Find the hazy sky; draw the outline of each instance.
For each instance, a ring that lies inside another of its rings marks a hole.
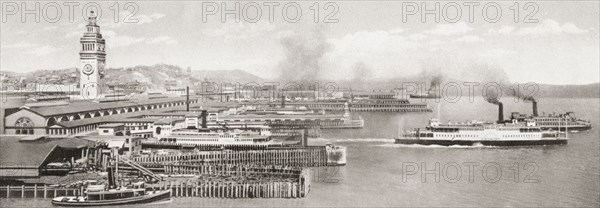
[[[274,8],[273,23],[269,22],[268,14],[269,10],[264,1],[255,1],[262,11],[261,20],[254,24],[243,18],[237,24],[233,15],[228,15],[224,24],[221,20],[220,11],[203,21],[203,3],[186,1],[178,2],[157,1],[137,3],[139,10],[133,17],[139,23],[124,23],[123,20],[128,13],[123,9],[124,3],[120,3],[119,22],[114,22],[114,11],[109,8],[114,2],[101,2],[102,16],[99,24],[107,42],[107,67],[120,67],[165,63],[200,70],[242,69],[265,78],[276,78],[282,73],[281,66],[290,62],[289,55],[302,56],[298,64],[315,62],[318,72],[314,76],[333,79],[351,79],[361,75],[376,78],[386,78],[420,73],[424,69],[434,69],[456,78],[470,77],[464,69],[476,65],[485,65],[504,70],[510,81],[562,84],[585,84],[600,81],[599,5],[597,1],[546,1],[527,6],[520,1],[518,22],[514,22],[513,2],[498,2],[503,14],[497,22],[486,21],[482,15],[483,2],[474,8],[473,23],[469,19],[469,7],[458,1],[461,11],[460,19],[451,24],[456,9],[446,1],[439,2],[441,11],[447,11],[447,19],[441,16],[438,24],[432,14],[423,22],[419,13],[408,16],[404,23],[402,2],[378,1],[353,1],[337,2],[338,11],[333,17],[338,23],[320,23],[335,7],[323,8],[327,2],[320,2],[319,23],[314,23],[314,12],[310,8],[315,2],[300,2],[303,17],[296,23],[285,22],[282,16],[283,2]],[[8,4],[2,1],[0,63],[1,70],[26,71],[41,69],[69,68],[78,66],[79,39],[86,23],[82,15],[83,2],[74,9],[74,22],[69,22],[69,8],[58,1],[62,15],[57,23],[48,22],[55,17],[55,8],[47,2],[40,2],[40,11],[46,8],[47,14],[36,24],[34,15],[26,15],[25,24],[21,20],[22,3]],[[523,23],[525,17],[537,7],[537,12],[530,18],[540,20],[536,23]],[[242,1],[241,7],[247,6],[250,20],[257,11]],[[493,19],[495,14],[493,6],[487,10],[487,17]],[[370,70],[358,72],[353,68],[359,64]],[[287,15],[295,16],[294,7],[289,7]],[[425,6],[430,10],[436,4],[428,1]],[[34,9],[34,2],[27,2],[27,9]],[[226,6],[233,10],[234,2],[227,1]],[[12,15],[15,4],[18,11]],[[416,8],[423,9],[419,2]]]

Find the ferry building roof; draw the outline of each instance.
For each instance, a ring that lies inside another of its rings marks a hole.
[[[127,101],[115,102],[110,102],[98,103],[87,101],[79,101],[70,103],[67,105],[47,106],[43,106],[29,107],[29,111],[30,110],[40,115],[45,116],[51,116],[85,112],[103,110],[138,106],[143,105],[150,105],[166,103],[181,101],[180,102],[187,100],[182,97],[169,97],[171,98],[149,99],[140,99]]]

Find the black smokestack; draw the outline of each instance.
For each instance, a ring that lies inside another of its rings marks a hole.
[[[537,101],[534,97],[530,96],[526,96],[517,91],[513,89],[512,91],[512,95],[518,98],[520,98],[524,99],[522,100],[527,102],[528,101],[532,102],[532,110],[533,116],[538,116]]]
[[[504,121],[503,112],[503,103],[499,102],[498,105],[498,123],[500,123]]]
[[[430,85],[430,89],[429,87],[428,92],[433,90],[437,87],[435,86],[440,86],[442,81],[442,76],[440,75],[435,75],[434,77],[433,75]]]
[[[186,111],[189,112],[189,86],[187,86],[186,89]]]
[[[534,100],[532,103],[533,111],[533,116],[536,117],[538,116],[537,101]]]
[[[538,100],[534,100],[536,99],[530,96],[526,96],[522,98],[525,100],[523,101],[531,101],[532,103],[533,116],[537,117],[538,116],[537,101]]]
[[[285,108],[285,96],[281,96],[281,108]]]
[[[500,123],[504,121],[503,112],[503,103],[499,101],[497,97],[496,96],[486,97],[486,101],[493,104],[498,105],[498,123]]]
[[[202,121],[201,128],[206,129],[207,127],[207,110],[202,110],[201,117]]]

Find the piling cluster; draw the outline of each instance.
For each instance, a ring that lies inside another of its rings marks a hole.
[[[180,164],[238,164],[277,165],[305,167],[328,166],[327,151],[325,147],[307,147],[305,148],[273,149],[255,150],[231,151],[206,151],[195,153],[176,155],[164,155],[140,156],[132,158],[132,160],[146,167],[162,167],[166,164],[172,164],[176,162]]]

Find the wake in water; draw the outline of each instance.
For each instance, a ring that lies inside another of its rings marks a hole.
[[[359,142],[368,143],[393,143],[395,139],[385,138],[319,138],[321,137],[312,139],[312,141],[321,142],[326,142],[345,143],[361,143]]]
[[[476,143],[472,146],[462,145],[453,145],[449,146],[437,145],[432,145],[410,144],[395,144],[395,139],[385,138],[319,138],[321,137],[312,139],[312,141],[326,143],[378,143],[371,146],[402,148],[499,148],[494,146],[486,146],[480,143]],[[379,144],[384,143],[386,144]]]
[[[173,203],[173,199],[171,198],[167,199],[169,200],[165,200],[154,202],[153,202],[146,205],[154,205],[152,206],[156,205],[157,206],[162,205],[169,204]]]
[[[501,148],[503,147],[491,146],[486,146],[479,143],[470,146],[468,145],[453,145],[449,146],[437,145],[432,145],[412,144],[398,144],[392,143],[394,144],[387,144],[373,145],[376,146],[390,148],[459,148],[463,149],[476,148]]]
[[[494,146],[484,145],[480,143],[476,143],[472,145],[454,145],[448,146],[432,144],[433,145],[413,144],[396,144],[394,139],[386,138],[320,138],[312,138],[311,141],[318,143],[332,143],[336,144],[351,143],[364,143],[368,144],[371,143],[370,146],[378,147],[393,148],[445,148],[468,149],[480,149],[484,148],[488,149],[504,149],[527,148],[534,148],[545,147],[545,145],[526,146],[516,147]]]

